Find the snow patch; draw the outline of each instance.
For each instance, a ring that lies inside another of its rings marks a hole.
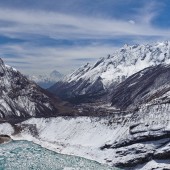
[[[6,135],[12,135],[14,132],[14,128],[10,125],[12,124],[7,123],[4,123],[0,124],[0,135],[3,135],[1,134]]]

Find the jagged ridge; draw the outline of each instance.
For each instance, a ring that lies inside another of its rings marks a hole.
[[[123,81],[128,77],[137,72],[147,67],[161,64],[162,63],[166,63],[166,64],[170,63],[170,41],[164,41],[166,42],[151,44],[153,45],[138,45],[130,46],[126,45],[122,48],[116,51],[111,55],[105,58],[103,58],[98,61],[93,65],[87,64],[64,78],[64,80],[57,83],[48,90],[52,92],[57,95],[58,95],[62,98],[67,99],[73,102],[72,98],[78,101],[79,103],[80,99],[85,98],[82,102],[89,100],[89,97],[93,97],[95,98],[108,91],[112,85],[114,86]],[[78,97],[78,99],[75,98]]]

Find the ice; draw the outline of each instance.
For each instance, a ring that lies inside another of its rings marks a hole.
[[[64,155],[53,152],[31,142],[25,141],[14,141],[9,143],[0,145],[0,169],[3,170],[56,170],[115,170],[118,168],[109,167],[105,165],[100,164],[94,161],[91,161],[80,157]]]

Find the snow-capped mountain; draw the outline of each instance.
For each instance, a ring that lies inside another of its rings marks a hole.
[[[35,82],[41,87],[45,89],[49,88],[51,86],[56,83],[56,82],[61,80],[63,78],[63,74],[62,74],[59,72],[55,70],[51,72],[52,73],[41,75],[37,75],[27,76],[29,79]]]
[[[45,116],[43,117],[55,116],[60,113],[60,115],[65,108],[63,104],[60,100],[55,97],[54,97],[46,91],[41,88],[33,82],[29,80],[18,71],[15,69],[9,66],[5,65],[2,59],[0,59],[0,113],[0,118],[7,118],[11,117],[15,118],[20,117],[40,117]]]
[[[133,74],[147,67],[157,65],[163,63],[170,64],[170,41],[163,41],[165,42],[143,45],[136,45],[130,46],[126,45],[107,57],[101,59],[94,64],[87,64],[66,77],[62,81],[58,82],[53,86],[49,90],[55,94],[60,96],[62,98],[66,99],[79,97],[78,101],[84,97],[85,98],[93,96],[99,96],[103,93],[107,91],[110,87],[117,84],[121,82]]]

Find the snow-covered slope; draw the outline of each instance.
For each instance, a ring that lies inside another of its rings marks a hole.
[[[169,103],[170,99],[169,97],[170,91],[170,65],[160,64],[161,65],[149,67],[145,69],[134,74],[118,85],[110,92],[112,105],[118,109],[124,110],[129,109],[135,108],[136,109],[141,106],[141,105],[151,103],[155,105],[155,104],[160,103]]]
[[[97,95],[106,91],[109,89],[111,85],[115,85],[121,82],[133,74],[147,67],[157,65],[163,63],[170,64],[170,44],[169,40],[164,42],[144,45],[138,45],[130,46],[126,45],[107,57],[101,59],[94,64],[87,64],[77,70],[71,74],[65,77],[63,81],[57,83],[48,90],[56,94],[65,99],[84,95],[88,96]]]
[[[32,116],[35,117],[39,117],[46,116],[44,117],[54,116],[60,114],[62,114],[62,112],[65,108],[62,102],[58,99],[50,94],[49,93],[38,86],[33,82],[29,80],[18,71],[15,69],[9,66],[5,65],[2,59],[0,59],[0,118],[23,117],[28,117]],[[71,113],[71,108],[70,111]]]
[[[35,76],[37,75],[27,76],[28,78],[29,79],[35,82],[41,87],[45,89],[46,89],[48,88],[54,84],[58,81],[59,81],[63,78],[63,74],[62,74],[59,72],[55,70],[53,71],[49,74],[39,75]]]
[[[12,138],[22,140],[22,139],[31,140],[43,146],[61,153],[75,155],[98,161],[99,162],[120,167],[127,170],[129,166],[131,170],[143,169],[150,170],[153,168],[163,167],[170,168],[169,154],[170,144],[169,126],[170,127],[168,114],[169,110],[163,114],[160,112],[143,112],[143,114],[139,114],[137,113],[136,118],[133,113],[123,114],[118,114],[108,117],[70,117],[63,117],[44,119],[45,118],[37,119],[32,119],[17,125],[23,129],[21,133],[13,135]]]

